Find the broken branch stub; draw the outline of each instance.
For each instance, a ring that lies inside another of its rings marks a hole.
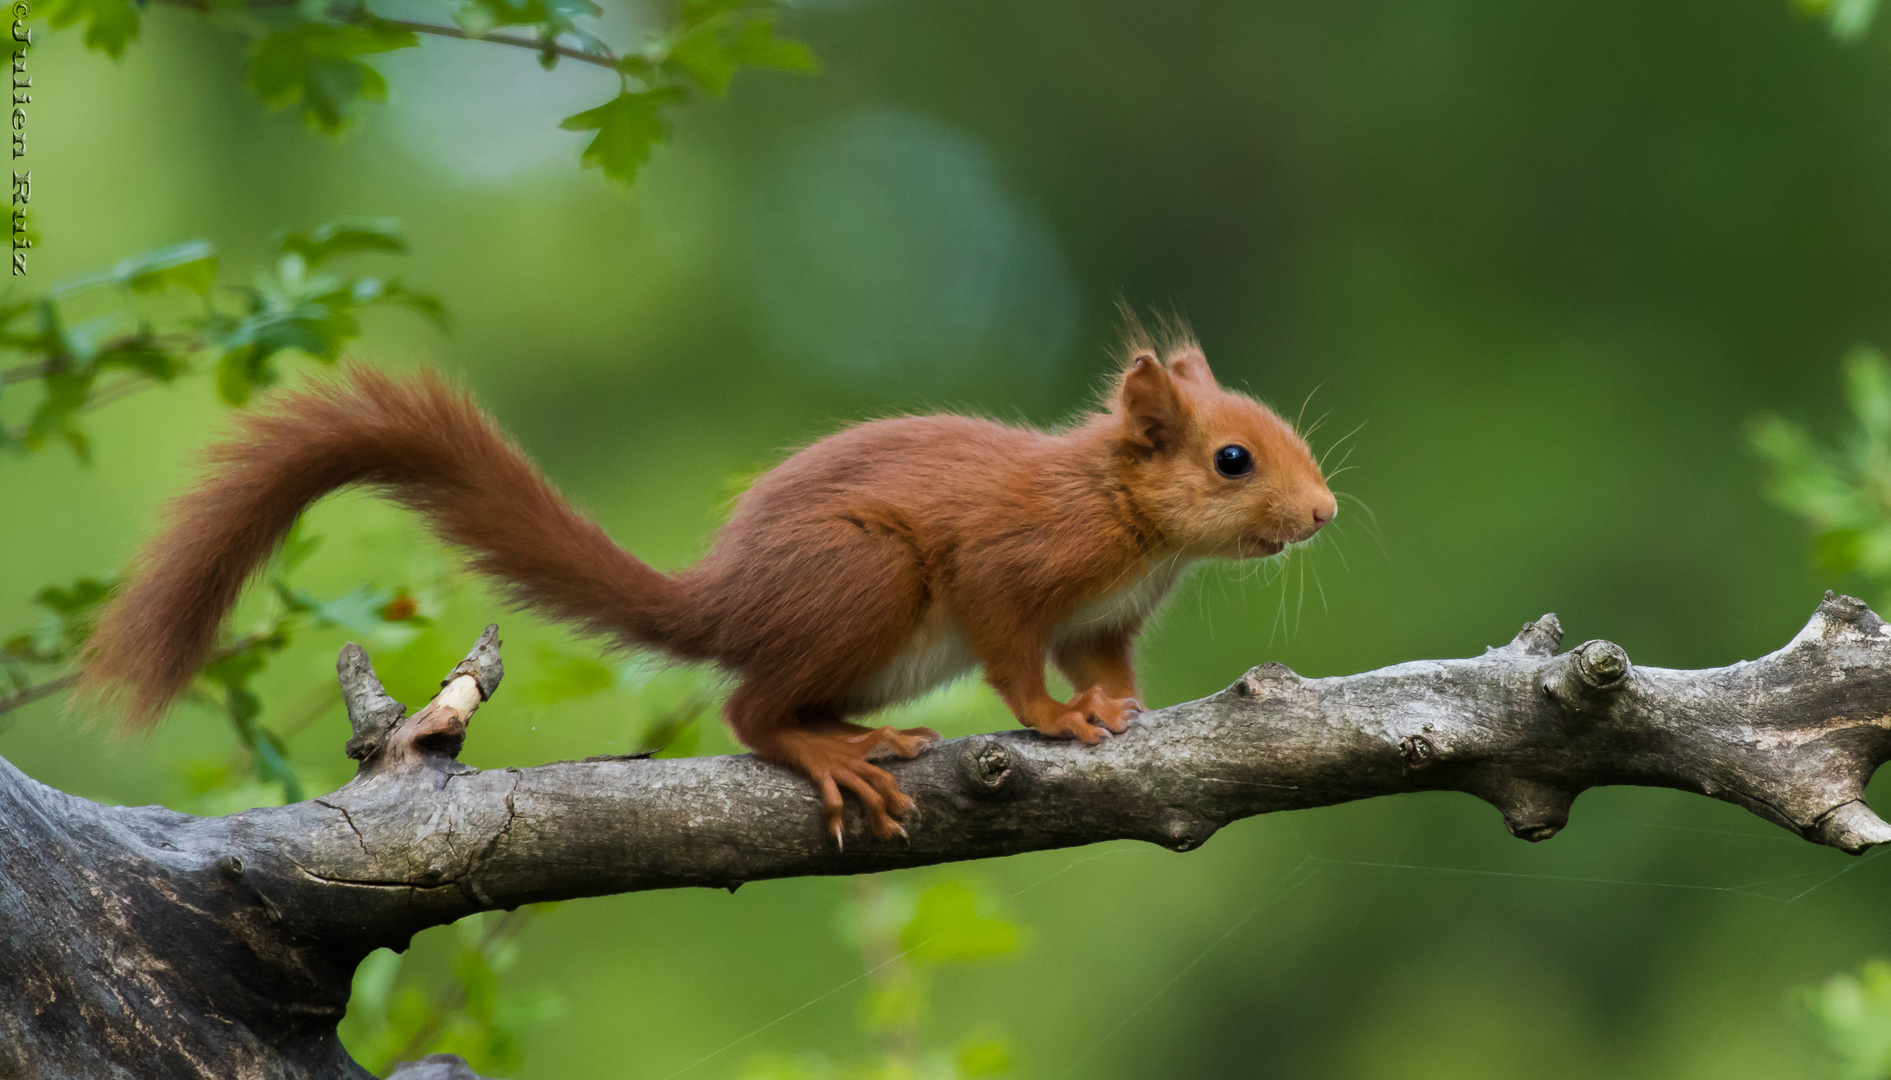
[[[345,644],[338,657],[338,676],[353,731],[344,751],[359,762],[362,776],[424,763],[448,772],[471,771],[457,761],[471,714],[495,692],[504,674],[497,625],[489,623],[465,658],[442,680],[440,692],[424,707],[409,718],[404,705],[388,696],[364,651],[352,642]]]

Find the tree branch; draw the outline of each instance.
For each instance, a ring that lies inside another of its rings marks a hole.
[[[402,28],[415,33],[524,48],[543,53],[548,51],[567,58],[596,65],[617,72],[617,57],[590,52],[579,48],[555,43],[547,43],[543,40],[496,33],[472,34],[458,27],[405,20],[377,18],[376,23]]]
[[[25,687],[10,696],[0,697],[0,716],[45,697],[72,687],[80,680],[82,672],[75,671]],[[207,666],[253,646],[263,635],[250,634],[234,640],[213,654],[204,662]],[[22,657],[17,654],[0,654],[0,660],[35,662],[57,662],[56,658],[36,658]]]
[[[308,802],[204,820],[160,809],[99,806],[40,786],[0,760],[0,923],[21,928],[0,943],[0,1074],[106,1075],[134,1060],[140,1077],[364,1076],[334,1040],[355,964],[376,946],[404,947],[413,932],[479,911],[553,899],[812,874],[849,874],[1130,838],[1188,851],[1239,817],[1416,790],[1464,790],[1495,805],[1513,835],[1540,842],[1564,826],[1577,793],[1606,783],[1674,787],[1733,802],[1807,839],[1856,853],[1891,836],[1863,800],[1864,783],[1891,754],[1891,628],[1859,601],[1830,595],[1787,647],[1758,660],[1700,672],[1638,667],[1615,644],[1592,640],[1561,654],[1558,622],[1548,615],[1480,658],[1410,662],[1359,675],[1308,680],[1275,663],[1257,667],[1221,694],[1141,715],[1126,735],[1093,749],[1020,730],[953,740],[889,767],[917,802],[906,842],[879,842],[853,818],[845,851],[823,840],[820,804],[803,779],[747,756],[662,760],[615,757],[481,772],[456,760],[471,716],[502,678],[496,629],[490,627],[429,705],[412,715],[386,695],[362,651],[348,645],[338,666],[360,772],[341,790]],[[469,1076],[457,1060],[431,1060],[408,1075]]]
[[[618,58],[614,55],[594,53],[575,47],[537,39],[497,33],[475,34],[454,26],[375,16],[361,7],[330,11],[331,16],[361,25],[371,21],[377,25],[398,27],[415,33],[471,41],[478,41],[529,49],[538,53],[551,52],[563,57],[600,66],[616,73]],[[165,4],[203,14],[210,14],[216,6],[209,0],[158,0]],[[247,0],[246,7],[258,9],[295,7],[297,0]]]
[[[11,695],[0,697],[0,716],[9,712],[40,699],[68,688],[78,681],[79,675],[75,672],[28,686]]]

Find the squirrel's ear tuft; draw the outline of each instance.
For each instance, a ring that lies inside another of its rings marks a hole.
[[[1170,373],[1176,381],[1194,384],[1207,388],[1218,388],[1218,384],[1201,350],[1191,346],[1183,350],[1172,359],[1169,365]]]
[[[1133,358],[1121,381],[1120,398],[1129,438],[1133,442],[1156,450],[1167,449],[1179,435],[1183,419],[1181,404],[1174,384],[1168,372],[1152,352],[1140,352]]]

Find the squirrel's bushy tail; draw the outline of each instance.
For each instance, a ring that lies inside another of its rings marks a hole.
[[[90,644],[80,692],[123,701],[132,725],[150,725],[189,685],[247,579],[271,555],[305,508],[327,493],[356,484],[368,486],[420,513],[442,540],[469,550],[473,567],[497,579],[516,603],[595,632],[688,654],[678,620],[685,612],[678,584],[616,545],[597,524],[573,508],[466,394],[430,371],[398,378],[352,365],[337,378],[296,392],[242,419],[236,432],[208,450],[209,473],[200,485],[173,503],[165,529],[141,553],[127,587],[104,611]]]

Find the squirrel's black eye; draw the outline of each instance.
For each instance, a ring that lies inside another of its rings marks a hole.
[[[1246,475],[1253,470],[1253,460],[1249,450],[1239,445],[1229,445],[1221,448],[1215,453],[1214,461],[1217,472],[1226,477],[1232,478]]]

